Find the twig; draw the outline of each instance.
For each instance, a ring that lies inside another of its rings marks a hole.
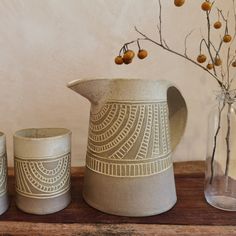
[[[221,11],[218,7],[217,9],[219,15],[220,14],[222,18],[226,23],[227,21],[227,20],[224,15],[222,11],[222,9]],[[226,15],[229,15],[229,11],[228,14]]]
[[[227,54],[227,88],[231,87],[230,86],[230,80],[229,82],[230,78],[230,47],[228,47]]]
[[[236,76],[236,73],[234,73],[234,74],[230,81],[230,85],[231,85],[233,81]]]
[[[223,102],[222,108],[220,108],[220,100],[219,103],[219,107],[218,122],[218,126],[216,132],[214,136],[214,142],[211,158],[211,173],[210,182],[208,183],[212,184],[213,179],[214,175],[214,163],[216,148],[217,141],[217,137],[221,128],[221,120],[222,112],[225,106],[225,99]]]
[[[235,60],[236,58],[236,55],[234,55],[230,61],[229,64],[230,67]],[[232,83],[236,75],[236,72],[231,79],[229,85],[229,90],[230,88]]]
[[[233,40],[232,40],[233,42],[236,36],[236,15],[235,4],[235,0],[232,0],[233,4],[233,8],[234,20],[234,33]]]
[[[207,22],[207,47],[209,55],[211,59],[213,66],[214,64],[214,60],[211,50],[211,24],[209,14],[211,14],[207,11],[206,10]],[[215,67],[213,67],[213,71],[215,76],[217,77],[217,73]]]
[[[124,44],[121,48],[119,52],[119,54],[120,56],[123,50],[124,52],[127,51],[128,47],[127,46],[135,42],[137,42],[138,46],[139,46],[139,43],[138,42],[141,40],[147,40],[144,38],[139,38],[135,40],[133,40]]]
[[[141,50],[140,44],[138,39],[137,41],[138,49]]]
[[[193,30],[187,34],[184,41],[185,49],[184,55],[187,57],[188,57],[187,54],[187,41],[189,37],[190,37],[194,30]]]
[[[231,153],[230,146],[230,142],[231,126],[231,115],[230,117],[232,103],[230,101],[228,104],[227,120],[227,134],[225,139],[226,143],[227,151],[226,166],[225,171],[225,176],[228,176],[229,167],[230,157],[230,151]]]
[[[222,83],[224,83],[225,79],[225,73],[222,65],[221,67],[221,73]]]
[[[160,44],[163,44],[162,33],[162,9],[161,0],[158,0],[159,8],[159,26],[158,27],[160,40]]]
[[[231,47],[236,37],[236,13],[235,4],[235,0],[232,0],[233,6],[234,22],[234,33],[232,41],[230,47]],[[235,74],[231,79],[229,83],[229,88],[230,90],[233,81],[235,77]],[[235,60],[236,56],[235,55],[231,58],[233,59],[229,62],[229,66],[231,66],[232,62]],[[236,50],[234,53],[236,54]]]
[[[216,54],[216,57],[219,53],[219,49],[218,51],[212,42],[211,41],[211,45],[214,50]]]
[[[221,50],[223,43],[223,39],[220,35],[220,43],[218,49],[216,53],[216,56],[218,56]]]
[[[200,49],[199,50],[201,54],[202,50],[202,44],[204,43],[207,49],[208,47],[208,45],[205,39],[203,37],[202,40],[200,42]]]
[[[164,46],[169,49],[169,47],[167,43],[166,44],[166,40],[163,39]]]

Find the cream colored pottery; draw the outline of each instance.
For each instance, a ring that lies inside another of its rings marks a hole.
[[[79,80],[70,82],[68,87],[85,97],[91,102],[91,106],[89,132],[86,162],[86,170],[84,182],[83,195],[86,202],[92,206],[102,211],[113,214],[125,216],[147,216],[161,213],[166,211],[173,207],[176,202],[176,194],[171,153],[179,141],[184,131],[187,115],[187,110],[185,102],[179,91],[169,81],[134,79],[90,79],[86,80]]]
[[[5,135],[1,132],[0,133],[0,214],[2,214],[7,210],[9,206],[9,202],[7,190],[7,162],[6,143],[6,139]]]
[[[41,128],[37,129],[33,128],[34,129],[25,129],[16,132],[14,136],[14,161],[16,184],[16,204],[18,208],[25,212],[40,215],[53,213],[63,209],[71,202],[70,188],[71,144],[71,133],[69,130],[61,128]]]

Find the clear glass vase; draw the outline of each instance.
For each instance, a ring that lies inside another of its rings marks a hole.
[[[208,134],[208,145],[206,162],[205,183],[205,197],[208,203],[217,208],[230,211],[236,211],[236,105],[235,107],[236,99],[235,100],[236,90],[231,91],[222,91],[217,94],[216,99],[216,104],[211,111],[209,115]]]

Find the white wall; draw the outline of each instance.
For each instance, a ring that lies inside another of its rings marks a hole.
[[[189,115],[186,132],[174,155],[174,161],[205,159],[207,124],[207,115],[216,85],[213,79],[195,66],[175,56],[165,52],[159,48],[147,42],[143,43],[143,47],[149,51],[150,56],[143,62],[137,60],[129,66],[117,66],[113,63],[113,59],[124,42],[134,39],[138,36],[134,30],[134,25],[147,34],[158,39],[156,28],[158,14],[157,0],[64,0],[0,0],[0,129],[7,134],[9,160],[9,164],[13,165],[12,136],[15,130],[30,127],[67,127],[73,131],[73,165],[80,165],[84,163],[86,150],[89,109],[89,102],[66,87],[69,81],[86,77],[134,77],[171,80],[180,87],[188,105]],[[195,29],[188,46],[189,52],[194,58],[198,54],[199,30],[199,25],[204,25],[205,20],[204,13],[199,9],[202,1],[190,0],[186,1],[185,7],[179,8],[173,7],[173,0],[163,0],[163,33],[169,45],[180,51],[184,50],[184,37],[191,29]],[[225,0],[223,5],[227,5]]]

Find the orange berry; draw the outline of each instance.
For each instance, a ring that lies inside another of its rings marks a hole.
[[[128,60],[132,60],[134,58],[135,54],[132,50],[128,50],[124,53],[123,58],[123,60],[127,61]]]
[[[226,43],[230,42],[232,39],[231,35],[227,35],[229,34],[225,35],[223,38],[223,41]]]
[[[197,61],[200,63],[204,63],[205,62],[207,58],[204,54],[200,54],[197,58]]]
[[[115,61],[116,64],[119,65],[123,64],[123,60],[121,56],[117,56],[114,61]]]
[[[212,4],[210,2],[206,1],[202,3],[201,7],[203,11],[210,11],[211,10]]]
[[[139,59],[143,59],[147,57],[148,53],[146,50],[142,49],[140,51],[139,49],[138,55],[137,55]]]
[[[220,29],[222,25],[223,24],[219,21],[216,21],[214,24],[214,28],[216,29]]]
[[[207,69],[209,70],[213,69],[214,65],[210,63],[207,64]]]
[[[222,65],[222,60],[218,57],[216,57],[214,63],[215,66],[219,66]]]
[[[127,64],[125,65],[132,63],[132,59],[128,60],[124,60],[124,64]]]
[[[236,67],[236,62],[235,60],[232,64],[233,67]]]
[[[174,2],[175,6],[179,7],[183,5],[185,2],[185,0],[174,0]]]

